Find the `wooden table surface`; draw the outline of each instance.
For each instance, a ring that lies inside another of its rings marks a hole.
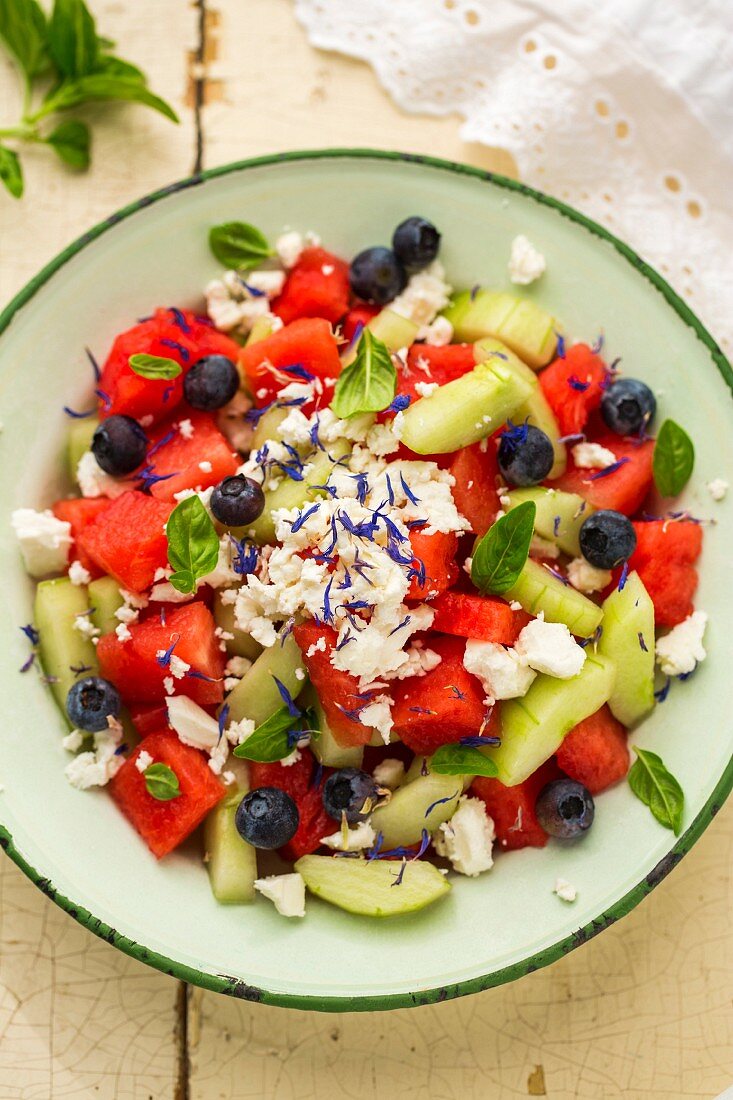
[[[428,1097],[437,1100],[526,1096],[588,1097],[714,1098],[733,1082],[733,932],[731,928],[733,803],[729,803],[681,866],[633,914],[555,965],[506,987],[450,1003],[398,1012],[332,1016],[261,1007],[188,988],[122,955],[72,921],[32,886],[8,860],[0,860],[0,1100],[83,1100],[209,1100],[272,1097],[278,1100],[376,1100],[377,1096]],[[365,66],[310,49],[285,0],[205,0],[205,13],[183,0],[152,0],[147,4],[92,0],[100,28],[119,42],[122,54],[139,63],[182,116],[179,128],[134,106],[96,111],[94,163],[88,175],[74,177],[37,148],[26,154],[27,194],[21,205],[0,196],[0,300],[4,302],[45,262],[80,232],[134,197],[205,166],[286,148],[337,145],[373,145],[429,152],[511,172],[512,162],[501,151],[463,144],[457,136],[457,120],[407,117],[391,105]],[[0,64],[1,115],[13,118],[16,81],[4,60]]]

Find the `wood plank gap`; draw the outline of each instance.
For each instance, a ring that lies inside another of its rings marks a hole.
[[[182,981],[178,983],[175,1007],[176,1021],[175,1036],[177,1055],[177,1065],[174,1100],[190,1100],[190,1071],[189,1030],[188,1021],[190,990],[188,984]]]
[[[197,23],[196,68],[194,83],[194,101],[195,153],[192,174],[197,176],[203,169],[205,143],[203,123],[203,113],[206,97],[206,57],[207,19],[206,0],[195,0],[195,5],[198,15]]]

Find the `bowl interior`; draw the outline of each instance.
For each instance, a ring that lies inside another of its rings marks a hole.
[[[467,982],[462,992],[522,973],[582,940],[576,930],[625,911],[648,888],[644,880],[672,849],[676,840],[623,785],[599,797],[593,831],[577,846],[551,845],[498,859],[491,873],[475,880],[457,877],[450,897],[432,910],[388,923],[351,917],[310,898],[305,922],[286,922],[263,898],[250,907],[220,907],[211,896],[205,870],[189,851],[156,863],[104,793],[78,793],[63,778],[62,722],[36,672],[18,674],[28,649],[19,627],[31,619],[32,584],[26,578],[8,525],[11,510],[22,505],[46,506],[63,485],[61,458],[68,423],[61,406],[89,403],[92,386],[85,345],[102,360],[114,334],[157,305],[201,303],[201,289],[218,269],[207,248],[207,230],[216,222],[238,218],[254,223],[272,238],[285,226],[319,231],[326,245],[347,257],[370,243],[388,243],[394,225],[409,214],[422,213],[443,231],[442,258],[454,286],[508,286],[506,267],[511,239],[521,231],[547,256],[548,274],[527,293],[558,314],[571,337],[593,340],[602,330],[609,358],[622,357],[624,370],[647,381],[658,394],[661,418],[669,414],[684,425],[697,445],[696,471],[681,505],[717,524],[708,528],[697,605],[709,611],[708,658],[688,684],[674,684],[667,700],[632,738],[632,743],[658,751],[685,788],[686,806],[681,849],[690,845],[726,792],[732,733],[723,710],[729,690],[724,621],[731,615],[730,555],[733,509],[712,503],[704,483],[733,469],[730,390],[704,342],[637,265],[569,215],[524,192],[446,166],[389,156],[274,159],[229,171],[140,207],[72,255],[17,311],[0,341],[0,462],[8,475],[0,488],[0,563],[5,581],[0,592],[0,692],[5,703],[0,753],[0,821],[13,839],[10,849],[80,910],[116,930],[123,948],[211,987],[225,986],[221,974],[255,989],[266,1001],[315,1007],[385,1007],[443,995],[436,991]],[[551,892],[558,874],[578,887],[578,901],[568,906]]]

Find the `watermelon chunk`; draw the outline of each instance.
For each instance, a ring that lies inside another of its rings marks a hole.
[[[131,720],[138,734],[143,737],[150,733],[168,728],[168,713],[166,704],[150,703],[136,703],[129,708]]]
[[[353,339],[359,326],[364,327],[381,311],[381,307],[371,303],[356,301],[345,317],[342,325],[343,335],[345,340],[350,343]]]
[[[550,759],[523,782],[511,787],[504,786],[499,780],[485,777],[475,777],[469,791],[483,800],[488,814],[494,822],[497,839],[503,849],[514,850],[526,847],[545,847],[549,838],[538,822],[535,811],[535,802],[541,790],[549,783],[560,777],[561,773],[554,759]]]
[[[539,376],[540,385],[553,411],[562,435],[568,435],[581,432],[585,425],[591,412],[599,407],[605,386],[609,377],[609,371],[599,356],[586,344],[579,343],[567,348],[564,358],[556,358]]]
[[[362,725],[357,715],[367,702],[359,690],[359,680],[349,673],[335,668],[331,662],[331,656],[337,641],[337,632],[330,627],[310,621],[294,627],[294,637],[303,654],[303,659],[311,681],[319,697],[330,728],[337,742],[344,747],[364,745],[371,739],[374,729]]]
[[[578,493],[597,509],[609,509],[632,515],[639,510],[652,485],[652,463],[654,442],[650,440],[641,442],[611,434],[599,436],[593,440],[613,452],[618,460],[624,460],[624,464],[609,473],[590,469],[578,469],[570,460],[565,474],[551,482],[551,487],[573,493]],[[599,473],[604,476],[592,477]]]
[[[458,511],[468,520],[475,535],[482,536],[492,526],[500,506],[498,484],[499,474],[496,446],[492,439],[463,448],[455,454],[448,468],[455,481],[451,491]]]
[[[459,569],[455,562],[458,544],[457,536],[454,532],[446,533],[438,532],[428,535],[419,528],[412,528],[409,533],[409,539],[414,556],[412,566],[418,575],[413,576],[406,596],[407,600],[423,600],[431,598],[452,586],[459,576]]]
[[[156,570],[167,566],[167,540],[164,528],[171,511],[170,504],[133,490],[122,494],[97,515],[79,534],[78,546],[102,572],[112,575],[122,586],[135,592],[141,592],[151,586]]]
[[[431,629],[440,633],[453,635],[466,639],[478,639],[507,645],[511,645],[516,636],[514,620],[514,613],[506,601],[497,596],[482,596],[475,594],[448,591],[440,594],[431,602],[435,615]]]
[[[693,563],[698,559],[702,548],[702,527],[694,522],[681,520],[653,520],[633,523],[637,538],[637,546],[629,561],[629,569],[637,571],[654,605],[656,625],[671,627],[685,620],[693,612],[693,598],[698,582],[698,575]]]
[[[410,396],[413,402],[420,399],[421,395],[416,388],[418,383],[435,383],[443,385],[474,369],[475,361],[472,344],[457,344],[438,347],[422,344],[413,344],[408,351],[406,366],[398,371],[398,394]]]
[[[157,858],[161,858],[169,853],[191,834],[213,807],[225,796],[227,789],[209,768],[206,757],[198,750],[182,743],[175,734],[169,731],[151,732],[135,749],[109,784],[111,794],[120,809],[140,835]],[[136,768],[136,760],[144,750],[153,758],[153,762],[168,765],[178,778],[180,793],[176,798],[165,801],[158,800],[148,793],[144,775]]]
[[[172,502],[176,494],[185,489],[204,489],[217,484],[224,478],[234,474],[241,461],[217,426],[213,416],[207,413],[191,411],[188,416],[193,431],[189,439],[184,437],[178,430],[176,421],[162,426],[152,438],[148,461],[149,473],[166,480],[155,481],[150,487],[151,494],[158,499]]]
[[[318,849],[322,837],[330,835],[338,829],[338,824],[326,814],[322,799],[323,784],[333,770],[321,768],[308,748],[299,750],[302,757],[294,764],[284,768],[280,762],[270,763],[250,762],[250,789],[266,786],[273,786],[285,791],[292,797],[298,808],[300,819],[298,830],[288,844],[279,850],[283,857],[293,861]]]
[[[557,763],[565,774],[586,786],[592,794],[597,794],[616,783],[625,776],[629,768],[630,756],[628,748],[625,727],[613,717],[608,706],[604,705],[601,709],[574,727],[566,736],[557,754]]]
[[[131,638],[123,642],[113,633],[101,636],[97,648],[101,675],[115,684],[126,703],[163,703],[166,697],[164,679],[173,678],[176,693],[185,695],[203,705],[216,705],[222,701],[225,654],[221,652],[212,614],[199,600],[166,611],[164,626],[158,613],[129,626]],[[157,656],[172,648],[173,655],[191,667],[181,678],[173,677],[171,667]]]
[[[463,737],[474,736],[481,732],[490,736],[499,730],[499,706],[488,711],[484,703],[485,692],[479,680],[466,671],[463,664],[465,641],[459,638],[430,636],[430,648],[441,656],[441,663],[424,676],[395,681],[393,685],[394,704],[392,709],[394,730],[406,745],[416,753],[430,754],[442,744],[457,742]]]
[[[347,313],[350,293],[348,265],[336,256],[320,247],[312,247],[304,250],[299,259],[290,272],[281,293],[272,303],[272,311],[281,318],[286,325],[300,318],[324,318],[334,325]]]
[[[297,365],[326,384],[327,394],[322,402],[327,405],[331,396],[329,383],[333,383],[340,372],[341,365],[337,343],[329,322],[321,318],[304,318],[293,322],[264,339],[240,350],[239,362],[256,405],[262,407],[272,402],[282,388],[294,381],[302,380],[287,372],[283,368]]]
[[[69,553],[69,561],[77,558],[93,577],[101,576],[102,572],[79,542],[82,532],[110,507],[111,501],[105,498],[75,498],[57,501],[52,507],[52,511],[57,518],[70,523],[72,536],[74,543]]]

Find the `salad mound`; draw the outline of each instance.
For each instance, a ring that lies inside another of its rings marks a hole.
[[[305,916],[305,890],[350,912],[381,917],[415,911],[448,894],[452,876],[489,873],[496,853],[584,837],[604,807],[598,795],[624,778],[662,826],[681,832],[685,795],[657,753],[628,743],[628,735],[704,658],[705,613],[693,607],[703,523],[671,504],[691,476],[695,450],[683,427],[659,416],[653,390],[605,355],[604,340],[572,340],[535,296],[477,286],[456,293],[439,259],[440,233],[427,219],[413,215],[396,227],[391,247],[369,246],[348,263],[322,247],[316,235],[285,231],[272,246],[259,230],[240,221],[213,227],[209,244],[226,270],[205,289],[206,311],[162,307],[115,338],[101,370],[95,363],[95,407],[68,408],[68,467],[77,491],[42,511],[19,507],[12,520],[28,572],[38,580],[25,672],[37,668],[68,720],[66,778],[80,790],[104,786],[155,857],[163,858],[200,827],[213,895],[222,904],[248,903],[259,893],[287,917]],[[510,282],[520,286],[542,278],[544,257],[522,237],[509,262]],[[554,890],[564,903],[576,900],[574,885],[559,878]],[[720,501],[727,486],[716,480],[710,494]]]

